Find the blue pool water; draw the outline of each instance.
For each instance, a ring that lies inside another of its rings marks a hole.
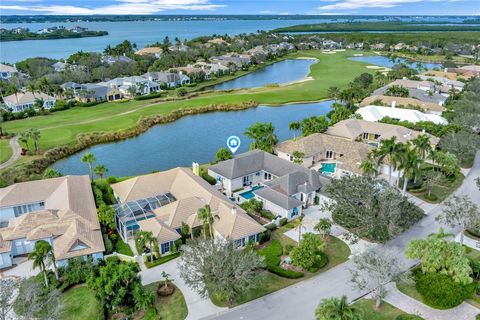
[[[336,164],[337,163],[324,163],[321,168],[320,170],[322,174],[326,175],[330,175],[334,173],[335,172]]]
[[[255,197],[254,191],[264,188],[264,186],[254,186],[251,190],[240,194],[240,196],[248,200],[249,200]]]
[[[265,86],[271,84],[283,84],[301,80],[306,78],[310,71],[310,66],[317,61],[314,59],[288,59],[273,64],[259,70],[238,78],[217,85],[212,88],[215,90],[225,90],[245,88],[253,88]]]

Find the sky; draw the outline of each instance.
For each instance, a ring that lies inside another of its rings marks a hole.
[[[130,14],[270,14],[289,15],[293,14],[350,15],[480,15],[480,0],[109,0],[0,0],[0,15],[20,14],[25,15],[43,14],[66,15]]]

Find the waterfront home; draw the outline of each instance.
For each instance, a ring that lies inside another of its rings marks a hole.
[[[104,245],[89,177],[85,176],[65,176],[56,178],[19,183],[0,189],[0,268],[12,267],[16,256],[25,255],[34,250],[35,243],[40,240],[46,240],[52,247],[57,266],[67,265],[68,259],[80,257],[82,258],[91,257],[95,260],[103,259]]]
[[[466,66],[467,68],[462,67],[460,68],[447,68],[447,72],[457,74],[457,77],[461,77],[467,80],[471,78],[480,76],[480,71],[477,71]]]
[[[221,64],[217,64],[209,63],[202,61],[198,61],[191,65],[187,65],[199,68],[201,68],[205,73],[206,79],[210,79],[212,76],[212,74],[218,76],[219,76],[230,73],[230,69],[227,67]]]
[[[430,70],[423,73],[424,76],[431,77],[437,77],[446,78],[450,80],[457,80],[458,78],[458,77],[457,73],[453,72],[448,72],[448,68],[446,68],[442,71]]]
[[[187,65],[187,66],[172,68],[169,71],[173,73],[178,73],[181,78],[185,75],[189,78],[188,81],[192,81],[194,82],[201,81],[207,79],[206,73],[203,68],[193,66],[191,65]]]
[[[450,79],[445,77],[433,76],[423,75],[418,76],[423,80],[426,80],[431,81],[437,83],[441,86],[441,90],[447,90],[447,92],[451,90],[452,89],[454,89],[458,91],[462,91],[464,87],[464,83],[460,81]]]
[[[190,83],[190,77],[185,74],[169,72],[148,72],[144,74],[143,73],[142,77],[151,81],[157,82],[158,83],[164,85],[169,88],[176,88],[174,87],[185,85]]]
[[[170,170],[136,177],[111,185],[118,203],[114,207],[116,211],[116,226],[121,238],[128,242],[134,238],[134,233],[138,230],[150,231],[157,237],[162,254],[169,252],[175,240],[179,239],[182,223],[188,224],[193,234],[204,226],[198,215],[199,209],[209,205],[215,218],[212,227],[216,238],[233,240],[239,248],[251,242],[258,242],[259,236],[265,229],[259,224],[202,178],[196,175],[190,170],[186,168],[176,168]]]
[[[138,51],[134,53],[141,56],[150,55],[152,55],[156,57],[156,58],[160,58],[163,51],[160,47],[145,47],[145,48],[138,50]]]
[[[0,80],[8,80],[13,76],[15,76],[18,72],[15,66],[12,66],[0,63]]]
[[[236,156],[232,159],[220,162],[208,168],[208,174],[216,179],[218,188],[229,196],[236,197],[236,201],[243,202],[254,197],[262,201],[264,209],[269,210],[276,215],[290,220],[300,216],[304,207],[313,204],[321,189],[327,184],[329,180],[320,176],[318,172],[304,167],[260,150],[254,150]]]
[[[366,143],[376,147],[382,142],[380,141],[396,137],[396,142],[406,143],[424,134],[428,136],[433,148],[438,144],[439,140],[438,138],[430,134],[412,130],[402,126],[369,121],[357,119],[345,119],[328,128],[325,134],[348,139],[352,141],[358,141]]]
[[[404,121],[415,123],[423,121],[430,121],[436,124],[446,124],[449,122],[444,118],[435,114],[431,114],[423,113],[419,111],[411,109],[404,109],[392,107],[386,107],[380,106],[370,105],[358,109],[356,113],[360,115],[362,118],[364,120],[377,122],[387,117],[395,120]]]
[[[420,100],[424,102],[428,102],[435,103],[441,106],[445,103],[447,96],[442,94],[430,91],[426,91],[421,89],[415,88],[406,88],[408,91],[408,97],[414,98]],[[386,95],[388,89],[391,85],[387,85],[374,91],[371,95]]]
[[[41,92],[20,92],[9,96],[3,97],[4,102],[8,111],[15,113],[25,111],[30,109],[34,109],[36,101],[38,101],[42,104],[40,108],[46,109],[50,109],[54,107],[57,100],[53,97]]]
[[[435,103],[429,102],[424,102],[414,98],[409,98],[399,97],[380,95],[374,95],[367,97],[360,103],[360,107],[362,107],[374,104],[376,105],[380,104],[384,106],[390,106],[409,109],[420,108],[426,112],[441,115],[445,108]]]
[[[394,85],[402,87],[414,89],[418,89],[424,91],[428,93],[437,93],[444,94],[447,98],[453,86],[446,85],[442,83],[436,83],[432,81],[426,79],[421,81],[405,79],[398,79],[387,85],[389,87]]]
[[[169,47],[169,51],[176,52],[187,52],[189,49],[190,48],[182,43],[180,44],[176,44]]]
[[[294,153],[299,151],[302,155],[302,165],[308,168],[312,168],[319,171],[325,175],[337,178],[344,176],[356,175],[361,174],[360,166],[361,162],[365,159],[373,147],[367,144],[336,136],[319,133],[315,133],[308,136],[285,141],[275,146],[275,151],[278,157],[292,162],[295,160]]]
[[[210,62],[213,64],[220,64],[227,67],[231,69],[239,69],[243,67],[245,65],[249,65],[251,62],[251,55],[230,53],[224,55],[212,57],[210,58]]]
[[[135,63],[135,60],[132,59],[126,56],[112,56],[108,55],[103,57],[102,58],[102,62],[111,65],[118,62],[129,63]]]
[[[58,61],[53,64],[52,65],[53,69],[54,67],[55,72],[60,72],[65,71],[67,64],[63,62],[59,61]]]
[[[159,83],[145,78],[140,76],[131,76],[129,77],[116,78],[106,82],[100,83],[98,85],[104,85],[110,88],[118,89],[124,96],[128,96],[137,95],[143,95],[157,92],[161,91]]]
[[[123,98],[123,94],[116,88],[112,87],[102,83],[94,84],[90,83],[82,84],[78,88],[77,84],[71,83],[73,84],[67,83],[63,85],[67,88],[73,88],[73,94],[76,100],[85,103],[111,101],[119,100]]]
[[[384,50],[386,46],[385,43],[375,43],[377,44],[372,44],[370,45],[370,49],[377,50]]]

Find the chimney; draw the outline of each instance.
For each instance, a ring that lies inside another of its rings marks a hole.
[[[192,169],[194,174],[198,176],[200,175],[199,168],[199,164],[197,162],[193,162],[192,165]]]
[[[444,69],[445,74],[448,70],[448,68],[444,68]]]
[[[234,205],[231,209],[231,211],[232,215],[236,215],[237,213],[237,207],[235,206]]]
[[[391,104],[391,108],[395,108],[396,106],[396,102],[394,99]]]

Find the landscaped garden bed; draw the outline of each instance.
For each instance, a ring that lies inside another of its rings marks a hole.
[[[383,301],[379,309],[374,309],[375,301],[370,299],[362,299],[352,304],[363,314],[363,319],[374,320],[422,320],[423,318],[414,315],[410,315],[405,313],[401,310]]]
[[[181,253],[179,252],[175,252],[177,253],[172,253],[168,255],[161,256],[160,258],[152,260],[154,261],[152,262],[150,262],[149,257],[145,256],[144,261],[146,267],[149,268],[155,267],[159,265],[163,264],[176,258],[180,256]]]

